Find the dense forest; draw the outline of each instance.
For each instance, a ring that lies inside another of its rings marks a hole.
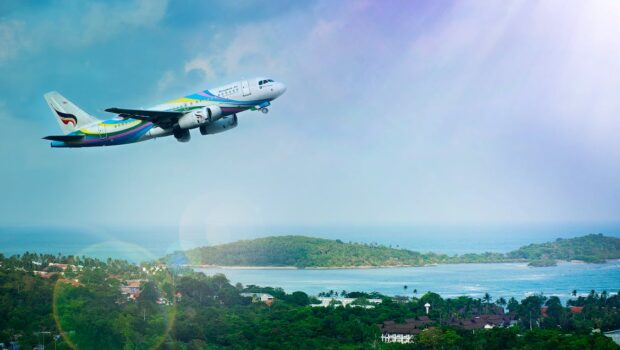
[[[177,252],[164,258],[167,263],[175,264],[237,266],[293,266],[301,268],[320,267],[336,267],[419,266],[440,263],[480,263],[503,262],[528,262],[533,266],[545,266],[555,264],[557,260],[579,260],[587,262],[603,262],[608,259],[620,259],[620,238],[605,236],[601,234],[591,234],[585,236],[569,239],[559,239],[554,242],[529,245],[508,253],[486,253],[451,256],[443,254],[425,253],[373,244],[347,243],[341,241],[300,236],[280,236],[238,241],[233,243],[193,249],[183,252]]]
[[[341,292],[343,296],[358,299],[379,298],[383,301],[372,308],[348,306],[313,307],[314,298],[302,292],[286,293],[280,288],[233,285],[221,274],[209,276],[186,269],[170,269],[166,266],[145,263],[138,266],[123,261],[31,254],[3,258],[0,253],[0,343],[16,342],[24,350],[43,343],[47,348],[68,349],[280,349],[382,349],[387,350],[426,349],[618,349],[611,339],[592,329],[603,331],[620,328],[620,294],[592,291],[586,296],[575,297],[564,307],[557,297],[533,295],[520,301],[487,295],[481,299],[465,297],[446,299],[430,291],[420,297],[392,298],[375,293]],[[428,320],[413,344],[386,344],[382,342],[379,324],[388,321],[400,324],[409,319],[425,316],[425,303],[432,305]],[[511,326],[472,330],[454,326],[455,320],[472,318],[485,313],[506,316],[515,321]],[[269,293],[276,298],[271,305],[242,296],[243,292]],[[130,279],[141,281],[139,289],[129,297],[121,291]],[[567,306],[580,306],[582,311],[575,315]]]

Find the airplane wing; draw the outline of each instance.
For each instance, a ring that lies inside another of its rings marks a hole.
[[[84,138],[84,135],[53,135],[51,136],[47,136],[42,139],[44,139],[54,141],[70,142],[79,141]]]
[[[126,118],[130,118],[148,121],[152,122],[155,124],[164,128],[168,128],[172,126],[176,121],[179,118],[185,114],[184,112],[159,111],[147,110],[127,109],[117,108],[109,108],[104,111],[108,112],[115,113],[122,117]]]

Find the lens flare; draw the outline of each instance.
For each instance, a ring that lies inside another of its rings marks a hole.
[[[110,241],[86,247],[76,257],[76,264],[68,266],[56,282],[53,292],[53,318],[63,339],[71,349],[114,348],[129,345],[137,348],[156,349],[162,346],[174,325],[176,314],[176,289],[173,271],[169,270],[166,265],[156,263],[153,255],[141,246],[120,241]],[[122,259],[97,260],[89,257],[102,252],[111,252]],[[144,261],[139,266],[126,261]],[[122,330],[138,328],[138,331],[125,332]],[[141,323],[143,327],[133,327]]]

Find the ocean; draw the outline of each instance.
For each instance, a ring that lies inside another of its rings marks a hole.
[[[620,236],[620,224],[596,225],[550,225],[530,226],[516,225],[500,226],[432,227],[428,226],[379,228],[375,227],[301,227],[237,228],[225,234],[206,234],[198,230],[190,232],[176,228],[157,227],[153,228],[0,228],[0,253],[7,255],[20,254],[27,251],[39,253],[85,255],[105,259],[109,257],[123,259],[133,262],[152,260],[177,250],[269,235],[297,234],[356,242],[375,242],[389,246],[451,254],[491,251],[506,252],[527,244],[551,241],[559,237],[568,238],[591,233],[602,233],[613,236]],[[563,263],[555,267],[532,268],[522,264],[462,264],[407,268],[324,270],[253,270],[207,269],[206,273],[225,273],[232,282],[280,287],[288,291],[302,290],[310,294],[331,290],[364,291],[377,291],[388,295],[411,294],[415,288],[420,294],[426,291],[437,292],[446,297],[465,295],[479,297],[488,292],[494,297],[523,297],[532,293],[556,295],[566,300],[573,289],[585,294],[592,290],[614,292],[620,291],[620,262],[612,261],[605,264]]]
[[[356,269],[315,270],[259,269],[223,269],[219,268],[197,269],[207,274],[224,273],[233,283],[252,284],[262,286],[280,287],[289,292],[300,290],[312,295],[331,290],[338,291],[357,291],[370,292],[375,291],[389,296],[400,295],[413,296],[416,289],[418,297],[428,291],[436,292],[443,297],[454,297],[464,295],[479,298],[488,292],[493,298],[506,297],[514,297],[520,300],[528,295],[542,293],[548,296],[554,295],[565,301],[570,298],[574,289],[581,295],[586,295],[593,289],[600,292],[616,293],[620,291],[620,260],[613,260],[603,264],[561,263],[553,267],[530,267],[522,263],[480,264],[461,264],[398,268]]]

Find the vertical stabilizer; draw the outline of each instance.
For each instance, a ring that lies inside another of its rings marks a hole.
[[[68,100],[57,92],[48,92],[44,97],[58,121],[63,133],[68,134],[85,126],[100,121],[84,111]]]

